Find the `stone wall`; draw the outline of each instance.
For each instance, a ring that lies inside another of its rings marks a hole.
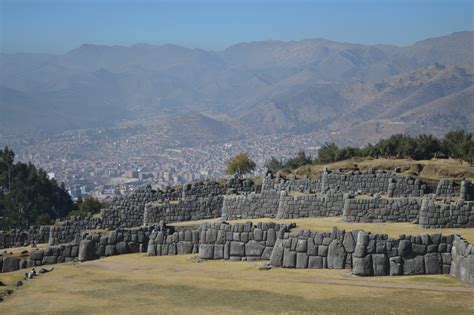
[[[222,195],[211,195],[207,197],[197,197],[199,196],[188,197],[174,201],[156,202],[147,204],[145,207],[143,224],[148,225],[158,223],[161,221],[168,222],[176,222],[208,219],[221,217],[222,213],[223,197]]]
[[[454,277],[471,284],[474,284],[474,247],[461,237],[456,235],[454,238],[453,246],[451,252],[451,265],[450,274]]]
[[[421,200],[418,198],[382,198],[378,197],[374,198],[356,199],[347,197],[344,201],[343,220],[347,222],[411,222],[418,219],[421,204]]]
[[[269,172],[263,179],[262,187],[262,191],[284,191],[291,192],[296,191],[301,192],[312,193],[321,192],[321,183],[320,179],[312,180],[305,176],[304,178],[298,179],[293,175],[288,176],[288,178],[284,178],[279,174],[275,177]]]
[[[352,253],[355,248],[355,241],[358,231],[347,232],[334,228],[332,232],[314,232],[310,231],[290,232],[286,232],[277,240],[270,258],[271,265],[274,267],[295,268],[312,268],[321,269],[325,268],[334,269],[352,268]]]
[[[59,263],[71,261],[76,258],[80,261],[92,260],[97,258],[130,253],[146,252],[148,244],[149,237],[154,227],[139,227],[137,228],[120,228],[112,232],[108,235],[99,232],[83,233],[79,239],[65,244],[49,246],[46,250],[33,250],[27,262],[27,267],[36,266]]]
[[[421,228],[459,228],[474,227],[474,201],[466,201],[462,200],[454,201],[437,201],[434,195],[429,195],[424,197],[421,204],[419,219],[419,224]]]
[[[370,169],[361,171],[356,170],[344,172],[336,170],[326,170],[322,171],[319,177],[313,180],[306,177],[297,180],[294,176],[290,176],[286,179],[278,175],[274,178],[270,172],[265,178],[262,186],[262,190],[268,190],[285,191],[289,192],[296,191],[308,193],[325,193],[330,190],[346,193],[357,193],[366,194],[385,193],[392,197],[411,196],[416,197],[423,196],[429,189],[427,184],[412,176],[399,176],[392,172],[386,172],[382,170],[377,170]]]
[[[460,188],[459,197],[460,200],[469,201],[474,201],[474,183],[463,179],[461,182]]]
[[[222,218],[226,220],[271,217],[275,217],[278,211],[278,208],[280,196],[280,192],[262,190],[261,194],[254,193],[243,195],[228,195],[224,196],[222,210]]]
[[[79,217],[72,217],[68,220],[60,221],[50,227],[49,234],[49,239],[48,243],[50,246],[55,245],[67,243],[80,239],[81,233],[87,230],[99,229],[103,229],[103,224],[101,218],[96,218],[89,216],[83,218]]]
[[[278,236],[282,234],[289,229],[289,226],[272,223],[258,223],[254,225],[250,222],[231,225],[225,224],[206,224],[201,227],[199,251],[199,256],[204,259],[220,259],[236,261],[244,261],[269,260],[274,246]]]
[[[288,195],[288,192],[282,192],[280,196],[277,215],[276,217],[281,219],[311,217],[328,216],[336,216],[341,215],[344,203],[344,198],[343,193],[331,190],[330,190],[323,194]]]
[[[424,195],[427,191],[428,186],[420,180],[412,176],[394,176],[389,179],[388,189],[387,190],[388,197],[409,197],[411,196],[416,197],[420,197]]]
[[[455,191],[454,184],[453,180],[445,179],[441,179],[438,184],[436,188],[436,196],[439,197],[454,197],[455,195]]]
[[[50,226],[33,226],[26,230],[20,230],[0,231],[0,249],[14,247],[19,247],[28,245],[34,242],[39,243],[44,243],[48,242],[49,237],[49,233]]]
[[[450,235],[434,234],[430,235],[426,234],[418,236],[401,235],[399,239],[392,239],[384,235],[360,232],[357,239],[356,246],[353,256],[353,274],[361,276],[386,276],[426,274],[449,274],[451,266],[451,251],[454,239],[454,235]]]
[[[270,260],[270,266],[288,268],[311,268],[352,269],[352,274],[360,276],[387,276],[429,274],[449,274],[463,281],[474,284],[474,247],[457,235],[427,234],[415,236],[403,235],[396,239],[390,238],[384,234],[373,234],[356,230],[348,232],[335,228],[330,232],[290,231],[294,224],[259,223],[255,225],[248,222],[243,224],[211,223],[203,224],[197,228],[190,228],[177,231],[173,228],[164,225],[124,229],[120,228],[107,234],[99,232],[83,233],[80,239],[69,243],[51,246],[44,250],[33,250],[27,259],[10,255],[0,256],[0,271],[5,272],[36,266],[66,262],[74,260],[85,261],[108,256],[131,253],[146,252],[149,256],[174,255],[197,253],[201,259],[219,259],[239,261],[249,261]]]

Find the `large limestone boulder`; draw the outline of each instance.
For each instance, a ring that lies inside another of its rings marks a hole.
[[[373,268],[374,276],[385,276],[389,274],[389,262],[387,256],[384,254],[372,254],[372,255]]]
[[[42,250],[33,250],[30,254],[30,259],[33,260],[42,260],[44,255],[44,251]]]
[[[370,276],[373,274],[373,270],[371,255],[368,255],[364,257],[353,257],[353,268],[352,272],[354,275],[363,276]]]
[[[334,239],[329,246],[328,251],[327,262],[329,270],[330,269],[343,269],[345,266],[346,252],[340,240]]]
[[[402,258],[399,256],[395,256],[397,257],[392,257],[389,259],[390,263],[390,267],[389,274],[390,276],[394,276],[401,275],[402,273]]]
[[[214,245],[212,244],[203,244],[199,245],[199,257],[203,259],[213,259],[214,257]]]
[[[251,256],[260,257],[265,249],[265,247],[254,240],[252,240],[245,244],[245,252],[246,256]]]
[[[438,253],[429,253],[424,256],[425,269],[425,273],[428,274],[441,274],[442,272],[442,264],[441,255]]]
[[[282,265],[283,258],[284,254],[284,248],[282,243],[282,239],[277,239],[270,257],[270,264],[274,267],[281,267]]]
[[[416,256],[416,257],[409,259],[403,259],[403,273],[404,275],[423,274],[425,273],[424,268],[424,256]]]
[[[289,250],[291,249],[286,248],[284,249],[283,262],[283,267],[288,268],[295,268],[296,264],[296,252]]]
[[[92,260],[96,258],[96,242],[92,240],[86,240],[88,239],[84,240],[81,240],[80,244],[79,245],[79,252],[78,257],[79,261],[85,261]]]
[[[7,256],[3,258],[2,270],[3,274],[4,272],[8,272],[15,271],[19,269],[19,258],[15,256]]]
[[[239,256],[241,257],[245,255],[245,244],[242,242],[238,242],[232,241],[230,244],[230,256]]]

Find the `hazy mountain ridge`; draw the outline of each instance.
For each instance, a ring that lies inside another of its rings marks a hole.
[[[367,45],[335,42],[323,39],[310,39],[298,41],[268,41],[237,44],[218,52],[186,48],[174,45],[160,45],[138,44],[130,47],[93,45],[86,44],[63,55],[26,54],[0,55],[0,109],[8,114],[0,118],[1,130],[6,133],[10,129],[43,129],[91,127],[112,124],[118,121],[191,112],[209,112],[228,119],[218,121],[209,117],[196,119],[205,133],[226,135],[249,132],[274,133],[291,131],[304,132],[326,128],[343,131],[372,120],[387,122],[398,119],[428,121],[433,125],[437,113],[451,114],[444,107],[453,106],[452,102],[463,103],[467,110],[463,126],[472,129],[472,114],[469,109],[474,61],[474,32],[460,32],[446,36],[424,40],[407,47],[387,45]],[[446,117],[443,123],[449,130],[460,117]],[[179,130],[183,126],[177,117],[174,126]],[[429,109],[436,109],[431,116],[425,111]]]

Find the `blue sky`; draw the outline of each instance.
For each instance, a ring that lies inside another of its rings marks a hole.
[[[156,44],[171,43],[189,47],[220,50],[237,42],[274,39],[283,40],[295,40],[320,37],[337,41],[365,43],[384,43],[402,46],[411,44],[418,40],[449,34],[453,32],[474,29],[474,0],[426,0],[304,1],[300,0],[286,1],[245,0],[237,1],[205,1],[83,0],[0,0],[0,43],[2,52],[29,52],[62,53],[86,43],[113,45],[130,45],[141,42]]]

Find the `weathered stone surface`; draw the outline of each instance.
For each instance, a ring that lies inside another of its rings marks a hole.
[[[319,256],[310,256],[308,260],[308,268],[317,269],[322,269],[323,267],[323,257]]]
[[[389,259],[390,263],[390,269],[389,274],[390,276],[394,276],[401,275],[402,273],[402,258],[398,256],[394,257],[392,257]]]
[[[412,246],[410,241],[408,240],[400,240],[399,243],[398,252],[399,256],[404,257],[411,255],[412,251]]]
[[[409,259],[403,258],[403,274],[405,275],[420,274],[424,274],[424,256],[417,256],[414,258]]]
[[[441,274],[442,272],[442,264],[441,255],[438,253],[429,253],[424,256],[425,269],[425,273],[428,274]]]
[[[127,254],[129,251],[128,244],[124,241],[120,241],[122,242],[118,242],[115,247],[116,247],[116,252],[118,255]]]
[[[307,249],[307,240],[305,239],[298,239],[296,246],[296,250],[297,252],[306,253]]]
[[[57,262],[57,256],[44,256],[42,262],[43,265],[52,264],[56,264]]]
[[[272,251],[270,259],[270,264],[274,267],[281,267],[283,262],[284,251],[283,242],[281,239],[277,239]]]
[[[275,229],[271,228],[269,230],[268,228],[267,235],[266,246],[274,246],[276,241],[276,234]]]
[[[356,243],[351,232],[346,232],[344,236],[343,245],[345,250],[349,253],[353,253],[354,252]]]
[[[224,245],[220,244],[215,244],[214,247],[214,259],[224,259]],[[179,246],[180,243],[178,243],[178,248]]]
[[[353,257],[364,258],[367,254],[367,247],[369,243],[369,235],[366,233],[362,231],[358,232],[357,241],[353,254]]]
[[[318,256],[327,256],[328,254],[328,246],[324,245],[318,245]]]
[[[273,249],[272,247],[265,247],[265,248],[261,256],[261,259],[264,260],[270,260]]]
[[[373,269],[371,255],[367,255],[366,257],[354,257],[353,255],[353,268],[352,272],[354,275],[363,276],[369,276],[373,275]]]
[[[253,240],[252,240],[245,244],[245,252],[246,256],[253,256],[260,257],[262,254],[265,248],[266,247]]]
[[[296,258],[296,268],[308,268],[308,256],[306,253],[302,253],[298,252]]]
[[[288,268],[295,268],[296,264],[296,252],[292,251],[290,251],[290,249],[285,248],[284,250],[283,263],[283,267]]]
[[[190,254],[192,253],[193,245],[190,241],[184,241],[177,243],[177,254],[179,255]],[[222,254],[220,258],[218,259],[222,259],[223,257],[223,245],[220,245],[222,249]]]
[[[30,259],[33,260],[42,260],[42,259],[44,255],[44,251],[42,250],[36,250],[38,249],[31,251],[30,255]]]
[[[387,256],[384,254],[372,254],[373,270],[373,275],[376,276],[384,276],[389,274],[389,262]]]
[[[330,269],[342,269],[345,267],[345,263],[346,253],[342,244],[339,240],[335,239],[337,240],[333,240],[329,246],[327,260],[329,270]]]
[[[105,256],[112,256],[116,254],[115,247],[115,245],[106,245],[105,250]],[[148,251],[148,255],[151,256],[156,256],[156,247],[153,243],[150,248],[150,244],[149,246]]]
[[[230,244],[230,256],[245,256],[245,244],[242,242],[238,242],[232,241]]]
[[[16,256],[5,256],[7,257],[3,257],[2,272],[8,272],[15,271],[19,269],[19,258]]]
[[[310,256],[316,256],[318,253],[318,246],[314,243],[314,239],[312,238],[308,238],[307,247],[307,254]]]
[[[92,260],[96,258],[96,242],[91,240],[81,240],[80,244],[79,245],[79,252],[78,257],[79,261],[85,261]]]
[[[213,259],[214,257],[214,245],[212,244],[200,244],[199,247],[199,257],[203,259]]]

